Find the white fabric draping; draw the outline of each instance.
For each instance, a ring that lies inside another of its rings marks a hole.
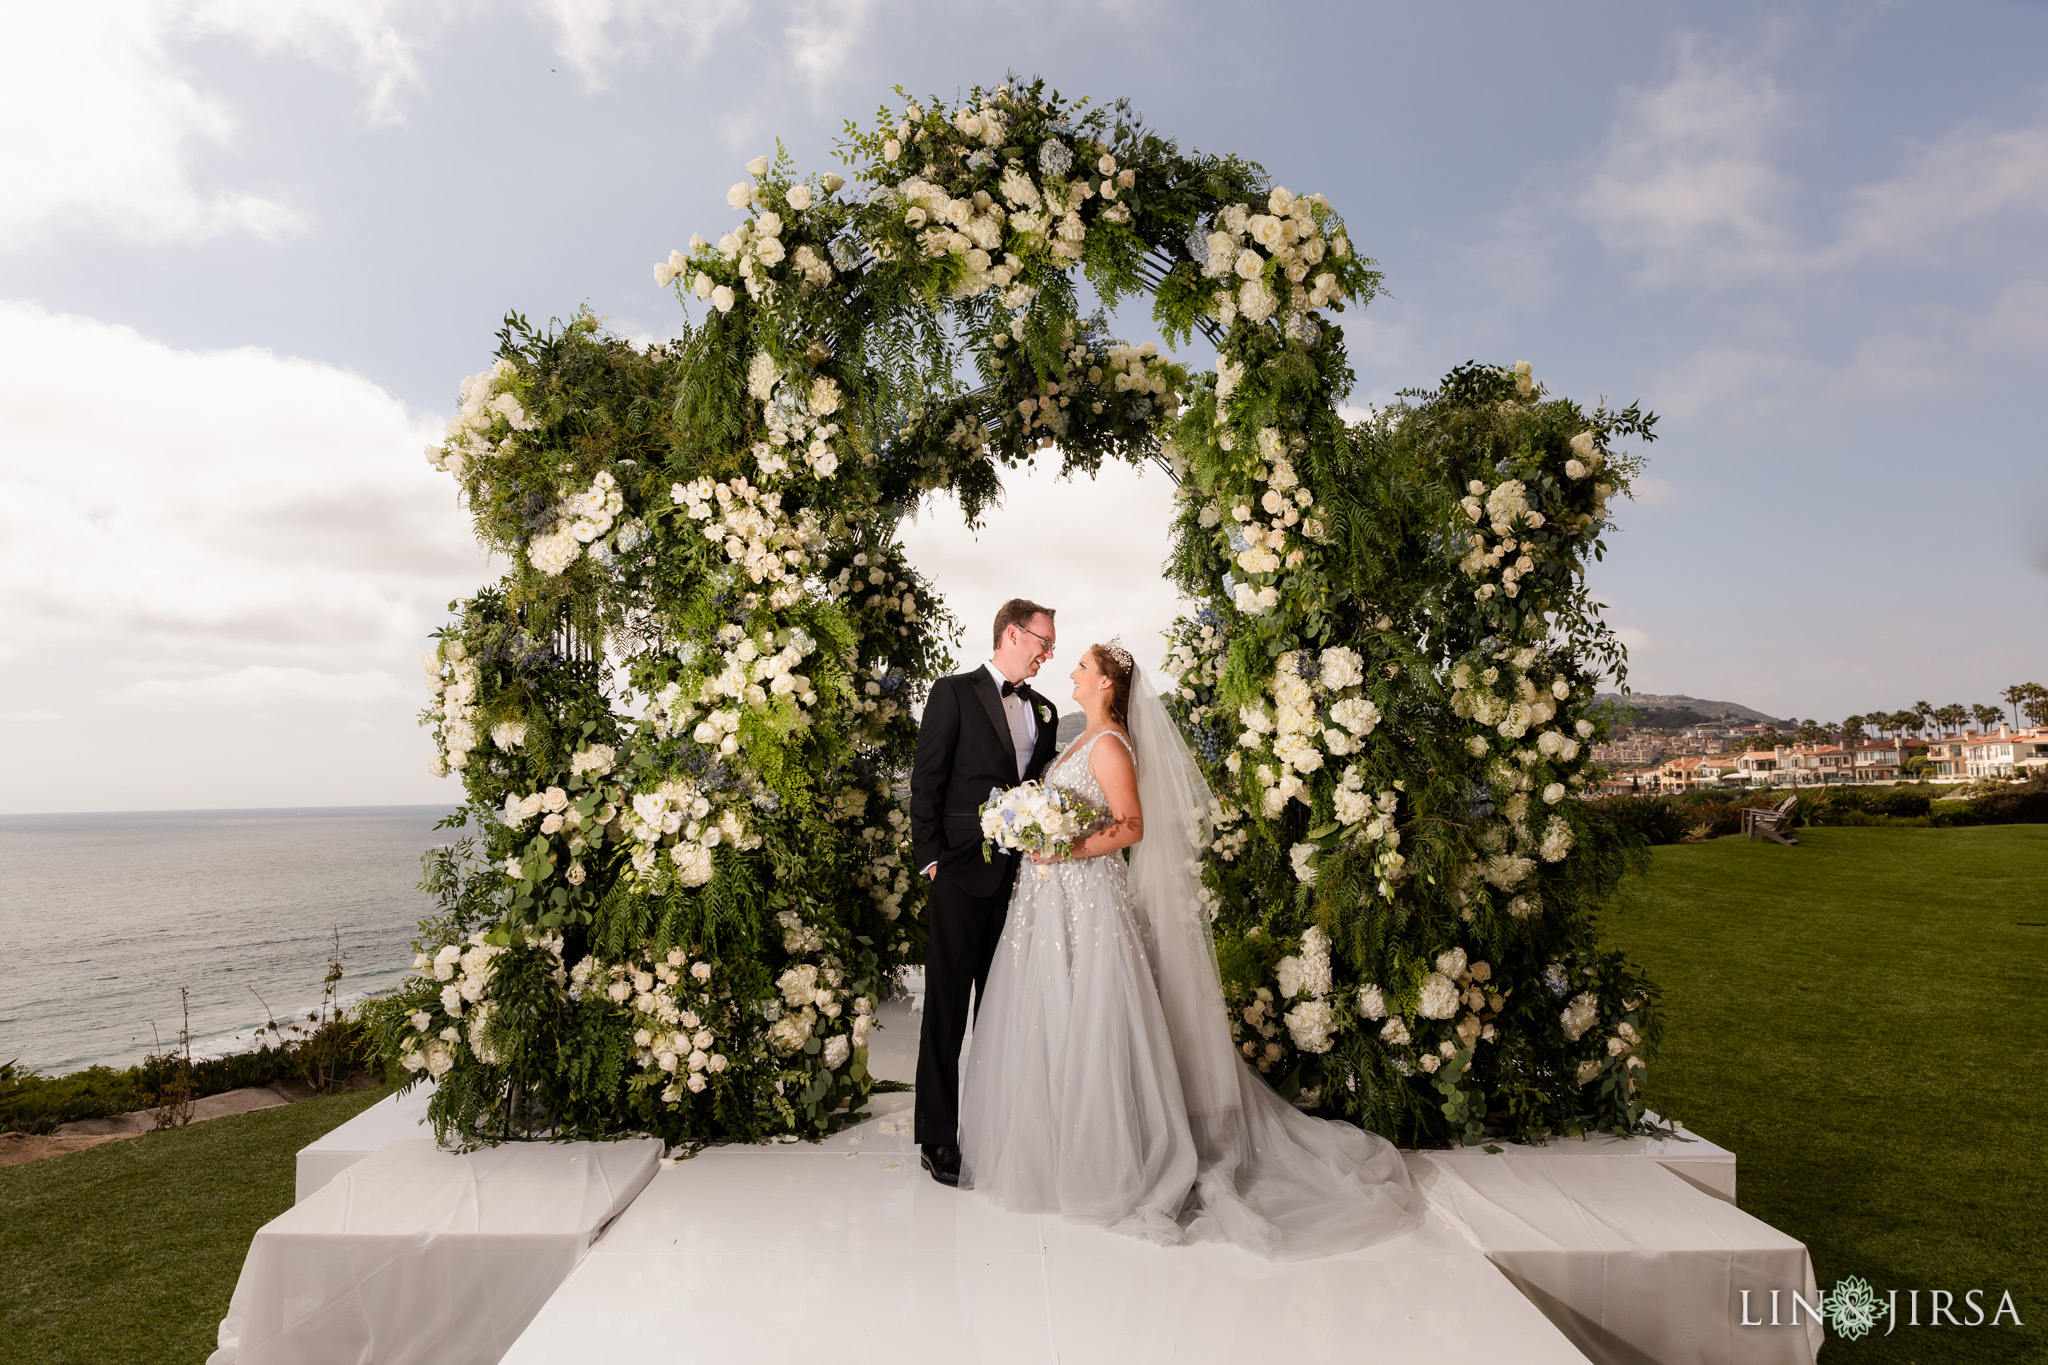
[[[1804,1245],[1643,1157],[1521,1156],[1512,1159],[1468,1151],[1409,1155],[1410,1169],[1433,1211],[1465,1235],[1597,1365],[1811,1365],[1823,1339],[1822,1327],[1802,1311],[1797,1327],[1790,1325],[1793,1290],[1811,1304],[1818,1299],[1811,1261]],[[1769,1322],[1775,1289],[1781,1326],[1742,1326],[1745,1288],[1752,1321]]]
[[[344,1170],[398,1140],[434,1137],[426,1110],[436,1088],[432,1081],[423,1081],[404,1091],[387,1097],[298,1151],[297,1157],[295,1203],[303,1202]]]
[[[663,1148],[654,1138],[604,1143],[516,1143],[466,1154],[441,1153],[429,1140],[409,1139],[393,1142],[337,1174],[329,1183],[261,1229],[253,1242],[208,1365],[489,1365],[498,1360],[609,1223],[653,1177]]]

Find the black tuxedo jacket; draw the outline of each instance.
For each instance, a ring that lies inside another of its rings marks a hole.
[[[987,862],[983,860],[979,812],[993,788],[1008,788],[1039,777],[1056,750],[1058,713],[1051,703],[1025,685],[1018,689],[1036,713],[1037,737],[1030,764],[1022,774],[1016,771],[1016,753],[998,685],[986,666],[935,681],[923,711],[911,779],[911,814],[915,869],[938,863],[939,874],[971,896],[993,896],[1002,889],[1017,858],[996,848]]]

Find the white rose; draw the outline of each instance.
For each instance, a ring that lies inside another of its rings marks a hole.
[[[752,159],[747,163],[746,168],[751,176],[758,178],[765,174],[769,165],[769,159],[763,155]]]
[[[792,210],[801,211],[811,206],[812,200],[811,191],[807,185],[798,184],[791,187],[787,196],[788,204]]]
[[[735,183],[728,192],[727,201],[730,206],[736,209],[743,209],[751,203],[753,198],[753,190],[751,186],[745,183]]]

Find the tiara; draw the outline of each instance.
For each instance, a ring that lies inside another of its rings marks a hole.
[[[1099,646],[1104,653],[1119,664],[1127,673],[1135,671],[1135,661],[1133,655],[1121,644],[1120,635]]]

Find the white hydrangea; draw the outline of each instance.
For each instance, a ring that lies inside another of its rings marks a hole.
[[[1320,657],[1320,682],[1325,689],[1335,691],[1348,687],[1361,685],[1363,681],[1363,658],[1358,652],[1343,646],[1336,646],[1322,650]]]
[[[1333,1035],[1339,1021],[1336,1013],[1325,999],[1315,998],[1303,1002],[1286,1013],[1284,1019],[1296,1047],[1305,1052],[1316,1054],[1327,1053],[1333,1045]]]
[[[1387,1017],[1387,1009],[1383,991],[1379,984],[1367,982],[1361,985],[1358,994],[1358,1010],[1363,1019],[1377,1021]]]
[[[1571,1001],[1560,1016],[1566,1037],[1575,1043],[1597,1022],[1599,1001],[1592,992],[1582,992]]]
[[[1452,980],[1439,972],[1432,972],[1425,980],[1418,998],[1417,1013],[1425,1018],[1442,1020],[1454,1017],[1461,1000],[1461,992]]]
[[[1362,736],[1372,733],[1381,718],[1379,708],[1370,699],[1359,697],[1340,699],[1331,706],[1331,719],[1355,735]]]

